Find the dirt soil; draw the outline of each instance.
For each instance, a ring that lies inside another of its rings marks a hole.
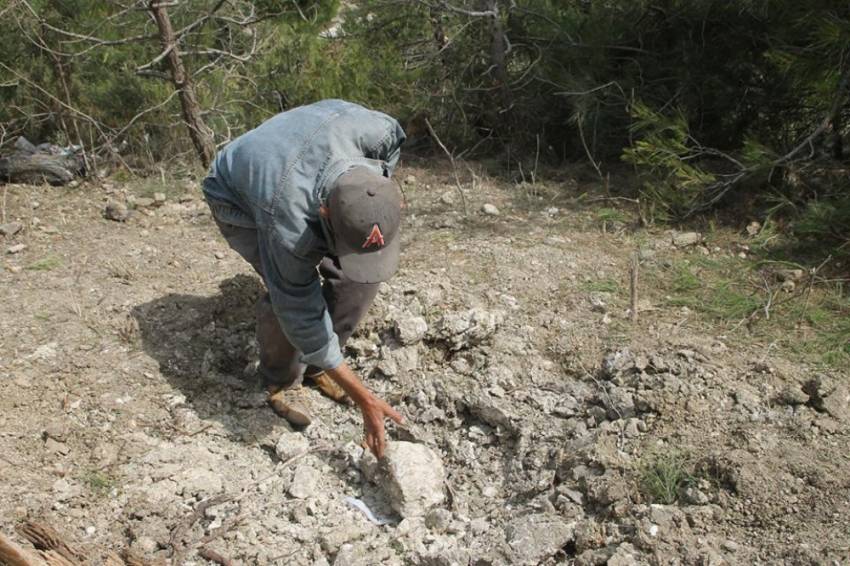
[[[132,189],[106,179],[71,189],[7,185],[4,223],[21,222],[21,232],[1,237],[0,376],[0,530],[25,547],[15,527],[30,519],[51,525],[92,555],[109,549],[149,564],[209,564],[198,552],[210,548],[236,564],[338,565],[397,564],[449,565],[546,564],[850,564],[850,378],[841,372],[819,373],[769,348],[715,330],[687,310],[660,307],[651,288],[641,288],[638,322],[629,319],[629,265],[640,244],[643,274],[651,272],[663,261],[708,250],[671,244],[671,234],[614,223],[602,230],[592,204],[575,205],[583,187],[568,177],[537,186],[511,185],[480,175],[466,194],[469,215],[465,217],[449,172],[407,167],[399,173],[409,203],[401,271],[382,290],[366,321],[348,347],[349,360],[370,387],[401,411],[409,427],[390,427],[389,438],[424,443],[437,454],[445,470],[444,504],[419,516],[396,517],[385,484],[370,482],[372,464],[359,446],[362,434],[359,413],[308,391],[317,421],[297,435],[267,408],[254,368],[253,304],[263,289],[248,265],[225,246],[193,182],[170,191],[164,204],[141,202],[125,223],[103,218],[107,199],[125,201]],[[351,501],[356,499],[389,524],[376,525]],[[614,293],[603,283],[613,279],[627,292]]]

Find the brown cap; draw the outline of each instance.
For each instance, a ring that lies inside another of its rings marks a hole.
[[[397,270],[399,264],[401,211],[403,201],[401,192],[393,181],[364,167],[357,167],[341,175],[332,188],[328,199],[329,219],[334,235],[336,252],[345,276],[356,282],[375,283],[388,280]]]

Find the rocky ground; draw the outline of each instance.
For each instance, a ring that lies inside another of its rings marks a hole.
[[[47,523],[93,555],[109,549],[148,564],[207,564],[208,549],[237,564],[349,565],[650,564],[850,564],[850,392],[846,373],[822,373],[735,334],[721,334],[688,311],[658,307],[651,289],[642,289],[637,323],[630,320],[628,300],[595,283],[616,279],[628,286],[630,260],[641,247],[642,272],[652,272],[664,259],[708,252],[688,235],[640,231],[618,223],[601,230],[590,206],[575,207],[576,182],[568,178],[541,186],[508,186],[482,176],[468,189],[466,217],[449,175],[410,167],[400,173],[409,203],[402,271],[382,289],[368,319],[348,346],[349,359],[369,385],[403,413],[407,425],[390,427],[391,452],[383,463],[362,452],[360,414],[309,392],[317,419],[305,432],[294,432],[267,408],[254,371],[253,306],[262,286],[244,262],[226,247],[193,185],[123,207],[133,190],[108,180],[71,189],[6,186],[0,313],[0,485],[1,532],[25,546],[14,528],[29,519]]]

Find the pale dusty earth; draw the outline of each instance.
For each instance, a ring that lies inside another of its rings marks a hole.
[[[629,321],[629,264],[640,243],[643,273],[663,273],[664,260],[705,252],[693,246],[676,248],[665,229],[647,230],[614,222],[603,231],[593,210],[612,203],[575,198],[595,184],[566,174],[535,186],[511,184],[481,174],[464,186],[469,214],[465,216],[449,170],[409,163],[398,174],[408,200],[402,270],[383,289],[347,353],[367,384],[406,416],[407,428],[390,427],[389,438],[425,444],[436,458],[421,477],[437,481],[432,507],[397,515],[386,483],[362,454],[360,414],[308,391],[317,421],[297,434],[267,408],[254,371],[253,305],[262,287],[246,263],[224,245],[191,178],[174,184],[162,206],[139,206],[125,223],[102,217],[107,199],[125,202],[134,190],[107,178],[71,188],[5,186],[4,222],[21,222],[22,232],[0,238],[3,256],[0,276],[0,533],[31,549],[16,527],[28,520],[50,525],[94,559],[110,549],[132,564],[209,564],[198,551],[211,548],[233,564],[342,565],[393,564],[451,565],[548,564],[850,564],[850,412],[847,373],[810,368],[769,346],[718,330],[688,311],[664,307],[650,288],[639,288],[639,320]],[[681,464],[688,477],[670,505],[651,500],[642,482],[643,470],[660,456]],[[376,525],[346,497],[358,500],[387,525]],[[619,292],[594,283],[620,281]]]

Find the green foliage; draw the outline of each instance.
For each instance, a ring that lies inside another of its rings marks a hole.
[[[118,482],[116,478],[100,470],[89,470],[82,475],[81,479],[83,484],[87,486],[90,491],[97,495],[104,496],[108,495],[112,489],[118,486]]]
[[[847,167],[840,141],[849,131],[850,6],[830,0],[803,2],[776,0],[718,3],[681,0],[612,0],[604,2],[565,2],[558,0],[455,0],[453,10],[439,2],[304,0],[281,2],[273,0],[189,0],[167,6],[174,29],[181,33],[179,51],[194,82],[204,118],[221,144],[279,111],[323,98],[341,97],[376,107],[401,118],[413,142],[429,139],[426,118],[453,152],[471,156],[497,156],[511,174],[536,163],[590,158],[604,170],[618,157],[633,165],[643,180],[639,189],[644,219],[674,220],[745,199],[768,214],[790,216],[800,238],[823,238],[835,247],[846,243],[847,194],[839,175],[823,180],[817,171]],[[33,0],[4,8],[0,28],[0,148],[21,133],[34,140],[95,146],[101,159],[137,170],[156,170],[161,160],[185,160],[191,153],[187,133],[155,29],[145,9],[128,9],[116,0]],[[490,7],[498,9],[492,17],[467,15]],[[789,181],[796,176],[806,178],[803,189]]]
[[[596,292],[616,294],[620,291],[620,285],[615,279],[602,279],[595,281],[589,281],[582,284],[580,288],[585,292]]]
[[[850,254],[850,195],[839,195],[831,199],[809,201],[797,219],[793,226],[794,233],[801,238],[820,241],[830,241],[837,245],[836,249],[844,255]]]
[[[50,255],[34,262],[26,267],[27,270],[40,271],[50,271],[59,267],[62,265],[61,259],[55,255]]]
[[[696,479],[690,471],[692,467],[690,459],[686,453],[673,449],[665,451],[660,451],[650,455],[644,459],[639,471],[639,484],[641,492],[650,502],[669,505],[677,502],[683,489],[694,483]]]

